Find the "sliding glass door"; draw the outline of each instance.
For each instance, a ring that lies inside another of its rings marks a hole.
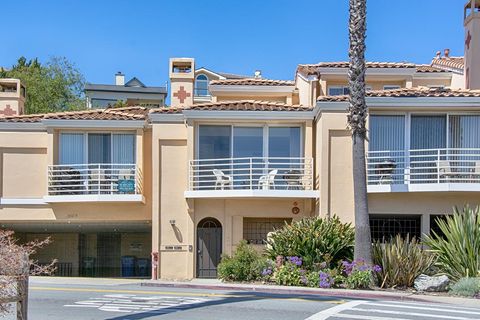
[[[410,158],[410,179],[412,183],[428,183],[436,180],[438,175],[439,157],[439,153],[438,149],[446,149],[447,125],[446,127],[447,119],[446,115],[412,115],[411,120],[410,147],[411,151]],[[441,156],[444,151],[440,151]]]
[[[198,158],[195,163],[198,173],[196,175],[201,187],[206,187],[211,180],[217,181],[226,175],[232,178],[232,188],[251,188],[258,182],[261,177],[266,175],[270,172],[276,170],[278,174],[299,168],[302,145],[301,140],[301,128],[292,126],[235,126],[200,125],[198,131],[198,144],[197,148]]]
[[[369,160],[367,169],[369,177],[369,182],[378,183],[404,183],[404,171],[407,164],[407,160],[405,146],[405,125],[406,119],[404,115],[371,115],[369,118],[370,131],[369,129]]]

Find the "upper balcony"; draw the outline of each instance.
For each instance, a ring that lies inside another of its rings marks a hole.
[[[480,149],[472,148],[442,148],[438,149],[422,149],[395,151],[368,151],[367,156],[367,181],[369,193],[400,192],[470,191],[480,191]]]
[[[290,198],[318,198],[318,191],[314,191],[313,176],[313,158],[279,157],[247,157],[243,158],[203,159],[190,161],[189,182],[189,189],[185,193],[185,198],[248,198],[252,197],[267,198],[275,197]]]
[[[142,194],[142,174],[138,166],[134,164],[102,164],[84,164],[52,165],[48,166],[48,195],[43,199],[47,202],[119,202],[140,202],[144,201]]]

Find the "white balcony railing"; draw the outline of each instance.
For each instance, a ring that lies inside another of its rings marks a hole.
[[[223,190],[313,190],[313,162],[312,158],[274,158],[255,157],[251,158],[234,158],[190,160],[189,185],[189,191]]]
[[[387,185],[410,184],[427,184],[458,183],[465,184],[480,183],[480,149],[458,148],[443,148],[441,149],[430,149],[395,151],[369,151],[367,154],[367,177],[368,185]]]
[[[52,165],[48,166],[48,196],[64,196],[87,195],[142,195],[142,175],[140,169],[134,164],[70,164],[68,165]]]

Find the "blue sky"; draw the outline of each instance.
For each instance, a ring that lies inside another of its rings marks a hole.
[[[348,44],[348,0],[209,0],[157,1],[149,0],[75,1],[23,0],[20,9],[17,1],[4,1],[1,12],[16,12],[2,15],[2,25],[11,27],[3,30],[0,51],[0,66],[11,66],[20,55],[45,61],[50,56],[65,56],[76,65],[91,83],[112,83],[114,72],[123,71],[128,79],[134,75],[148,85],[163,85],[168,77],[168,58],[178,56],[194,57],[198,67],[204,66],[213,70],[252,75],[255,69],[261,69],[265,77],[277,79],[292,79],[298,63],[346,60]],[[427,64],[438,49],[450,48],[453,55],[463,55],[463,0],[368,0],[367,59],[377,61],[408,61]]]

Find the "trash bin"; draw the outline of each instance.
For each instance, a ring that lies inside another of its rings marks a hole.
[[[137,276],[142,277],[148,277],[149,275],[150,259],[144,258],[141,258],[137,259]]]
[[[91,277],[92,277],[96,276],[95,271],[95,258],[93,257],[83,257],[82,262],[82,276]]]
[[[134,256],[122,256],[121,259],[121,265],[122,273],[122,277],[131,277],[135,276],[135,267],[136,257]]]

